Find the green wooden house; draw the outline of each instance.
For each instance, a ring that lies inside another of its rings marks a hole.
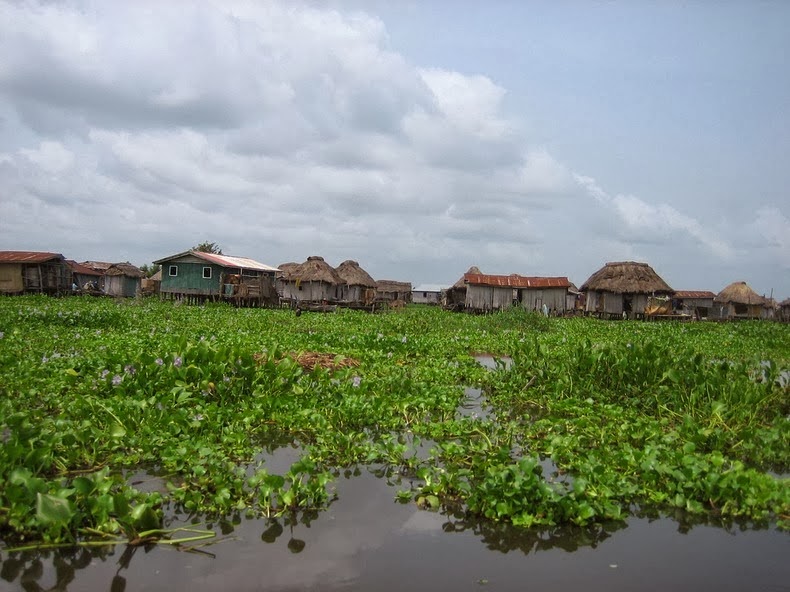
[[[191,250],[154,261],[161,266],[160,296],[164,297],[198,303],[208,300],[226,300],[238,305],[251,306],[260,306],[277,303],[277,294],[275,288],[275,276],[279,269],[248,258],[229,256]]]

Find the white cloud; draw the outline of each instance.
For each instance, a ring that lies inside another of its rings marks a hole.
[[[678,235],[688,237],[705,248],[720,259],[733,258],[734,252],[731,246],[711,231],[703,227],[699,221],[682,213],[672,206],[665,203],[652,204],[631,195],[619,195],[611,196],[604,191],[593,178],[576,174],[575,179],[598,203],[615,213],[624,226],[621,232],[626,232],[629,239],[638,242],[644,241],[648,242],[655,241],[668,242],[676,239]]]
[[[55,174],[64,172],[72,166],[74,162],[74,157],[73,153],[57,141],[42,141],[37,149],[20,149],[20,153],[30,161],[39,167],[42,171]]]
[[[219,242],[228,253],[252,256],[272,264],[318,254],[335,263],[353,257],[375,275],[425,282],[453,281],[473,263],[490,272],[560,275],[588,275],[612,254],[676,260],[691,248],[710,265],[739,260],[742,247],[730,231],[735,223],[717,219],[716,227],[669,200],[658,204],[629,194],[608,195],[593,178],[579,175],[550,148],[523,135],[522,119],[507,110],[508,86],[485,72],[462,72],[432,64],[413,64],[391,48],[384,22],[372,16],[297,2],[208,2],[192,0],[165,3],[70,0],[62,2],[0,3],[0,182],[6,192],[0,200],[0,248],[36,248],[61,251],[68,256],[148,262],[206,239]],[[766,204],[753,224],[754,234],[763,237],[776,257],[788,261],[787,222],[778,209]]]

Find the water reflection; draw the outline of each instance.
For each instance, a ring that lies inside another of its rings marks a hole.
[[[487,368],[493,370],[501,369],[505,370],[509,369],[512,364],[512,358],[508,356],[498,356],[490,354],[478,354],[473,357],[478,363]]]
[[[459,507],[447,507],[438,512],[419,510],[414,503],[395,503],[396,491],[409,488],[408,480],[382,467],[355,467],[336,472],[336,498],[325,511],[299,512],[268,519],[247,519],[238,515],[206,525],[218,531],[217,538],[198,546],[179,549],[154,545],[139,547],[101,547],[0,554],[0,590],[190,590],[346,590],[461,589],[477,588],[481,581],[496,590],[523,590],[527,581],[534,590],[584,586],[587,591],[643,589],[646,581],[655,581],[654,589],[778,589],[790,580],[790,566],[786,561],[790,537],[775,530],[740,530],[736,524],[724,529],[689,519],[681,513],[669,516],[633,510],[637,516],[626,521],[581,528],[522,529],[469,516]],[[169,522],[184,525],[192,519],[170,514]]]

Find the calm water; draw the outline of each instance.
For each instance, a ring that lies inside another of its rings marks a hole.
[[[165,546],[143,548],[110,547],[41,553],[1,554],[0,559],[0,590],[143,591],[206,591],[375,590],[379,592],[410,590],[572,590],[599,591],[667,590],[770,591],[790,590],[790,535],[773,530],[746,530],[686,525],[674,519],[632,518],[625,522],[587,530],[562,528],[549,531],[517,529],[495,524],[474,522],[393,502],[398,487],[364,469],[337,477],[337,498],[325,512],[291,519],[249,520],[210,525],[219,535],[208,544],[190,553]]]

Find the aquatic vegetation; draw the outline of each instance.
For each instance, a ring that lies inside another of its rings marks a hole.
[[[321,511],[334,500],[333,483],[338,470],[361,465],[382,466],[382,474],[402,476],[397,499],[429,509],[451,508],[472,520],[531,525],[591,524],[621,518],[638,508],[679,508],[688,513],[787,526],[790,505],[789,456],[790,424],[790,326],[755,322],[716,324],[607,323],[591,319],[551,319],[521,311],[483,316],[462,315],[425,307],[374,315],[354,311],[296,316],[289,310],[237,309],[224,305],[189,307],[151,300],[118,303],[108,299],[0,298],[0,536],[7,546],[130,541],[174,541],[162,517],[177,511],[201,520],[217,520],[236,512],[273,518],[297,511]],[[274,470],[262,450],[274,442],[299,443],[299,457],[285,470]],[[136,490],[125,475],[143,469],[155,470],[167,486],[156,492]],[[486,413],[460,413],[467,387],[477,387]],[[473,356],[481,351],[513,360],[486,370]],[[193,531],[180,541],[203,537],[206,531]]]

